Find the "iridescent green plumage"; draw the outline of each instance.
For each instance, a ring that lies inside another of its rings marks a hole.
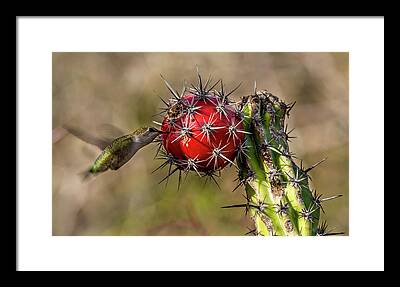
[[[137,130],[132,133],[118,138],[112,141],[112,143],[105,148],[95,161],[90,170],[93,174],[107,170],[107,169],[116,170],[126,163],[135,154],[137,150],[151,142],[159,133],[157,132],[146,132],[148,128],[142,128]]]
[[[145,127],[140,128],[128,134],[120,136],[114,139],[100,139],[81,131],[76,128],[65,126],[68,131],[83,140],[99,147],[102,151],[88,171],[83,172],[83,177],[85,178],[92,174],[94,175],[110,169],[113,170],[117,170],[129,161],[138,150],[152,142],[161,133],[157,129]],[[118,134],[123,132],[115,128],[115,130]]]

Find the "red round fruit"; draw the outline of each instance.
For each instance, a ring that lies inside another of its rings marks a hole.
[[[161,127],[163,143],[164,148],[169,154],[173,156],[177,165],[181,169],[194,170],[198,172],[204,172],[218,170],[233,162],[240,146],[244,140],[244,135],[242,119],[237,114],[234,109],[225,98],[218,95],[210,94],[200,96],[191,93],[187,93],[178,100],[174,98],[174,103],[170,105]]]

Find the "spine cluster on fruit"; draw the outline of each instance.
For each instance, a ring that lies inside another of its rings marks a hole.
[[[198,86],[184,87],[179,95],[166,80],[165,83],[173,97],[164,101],[163,120],[160,124],[162,133],[157,157],[165,161],[156,170],[168,167],[168,173],[162,182],[178,171],[180,183],[182,173],[196,172],[200,177],[208,177],[218,184],[215,178],[227,164],[234,166],[238,172],[238,184],[234,191],[243,186],[245,202],[227,206],[222,208],[244,208],[254,222],[255,228],[250,230],[249,234],[268,236],[295,236],[330,235],[339,233],[328,233],[326,222],[319,223],[323,202],[340,196],[325,198],[310,189],[308,173],[325,159],[305,169],[301,161],[300,166],[295,163],[295,156],[289,149],[289,143],[292,137],[285,122],[295,103],[287,104],[267,91],[257,91],[256,86],[252,95],[243,96],[239,102],[232,101],[229,97],[238,87],[226,94],[221,80],[211,85],[210,77],[204,84],[199,74]]]

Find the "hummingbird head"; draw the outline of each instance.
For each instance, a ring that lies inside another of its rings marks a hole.
[[[156,137],[162,133],[162,131],[156,129],[151,127],[148,127],[143,133],[138,136],[137,137],[137,138],[141,143],[148,144],[152,142]]]

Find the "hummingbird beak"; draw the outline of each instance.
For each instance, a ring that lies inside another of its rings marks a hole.
[[[155,128],[150,127],[148,130],[151,132],[157,132],[163,134],[167,133],[169,132],[164,132]]]

